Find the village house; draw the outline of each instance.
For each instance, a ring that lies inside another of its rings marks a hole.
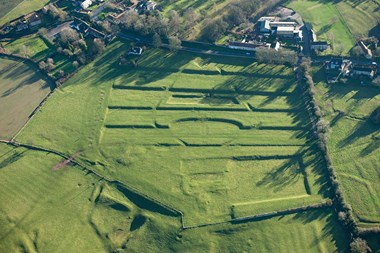
[[[29,28],[27,20],[23,19],[24,20],[19,20],[16,26],[16,31],[19,32],[25,30]]]
[[[329,47],[328,43],[325,41],[316,41],[311,43],[311,49],[314,50],[323,51],[328,49]]]
[[[261,17],[258,21],[259,29],[260,33],[264,35],[275,35],[279,37],[288,38],[295,38],[299,37],[299,30],[298,23],[294,21],[281,21],[276,17]]]
[[[255,51],[259,48],[270,48],[275,50],[278,51],[281,45],[278,41],[275,41],[271,43],[255,42],[246,42],[244,41],[240,42],[236,41],[232,41],[228,43],[228,47],[232,49],[236,49],[250,51]]]
[[[249,43],[243,42],[231,41],[230,43],[229,41],[228,47],[232,49],[246,50],[249,51],[256,51],[258,47],[262,47],[266,45],[263,43]]]
[[[260,33],[266,34],[270,34],[271,32],[270,21],[268,20],[263,20],[265,21],[261,21],[260,24]]]
[[[376,73],[376,68],[370,65],[354,65],[351,72],[353,76],[361,76],[368,77],[372,79],[375,77]]]
[[[295,27],[289,26],[278,26],[276,32],[277,36],[280,37],[293,38],[297,32],[295,29]]]
[[[42,22],[41,18],[37,13],[33,13],[33,15],[32,13],[28,19],[30,27],[34,27],[39,25],[43,23]]]
[[[141,1],[136,5],[135,10],[140,13],[142,13],[146,11],[154,11],[156,7],[157,4],[153,1],[141,0],[143,1]]]
[[[335,70],[340,71],[342,70],[344,66],[343,59],[339,58],[334,58],[336,59],[331,59],[330,61],[326,62],[326,66],[325,64],[326,70]]]

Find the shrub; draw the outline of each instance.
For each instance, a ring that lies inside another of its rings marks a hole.
[[[79,67],[79,63],[76,61],[75,60],[72,64],[75,69],[77,69]]]
[[[353,253],[366,253],[368,248],[367,242],[364,240],[360,238],[355,238],[353,242],[350,243],[350,251]]]

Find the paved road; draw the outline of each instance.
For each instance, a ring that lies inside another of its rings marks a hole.
[[[312,36],[312,32],[308,29],[307,28],[305,24],[301,29],[302,30],[303,40],[303,53],[305,57],[310,57],[311,55],[311,48]]]

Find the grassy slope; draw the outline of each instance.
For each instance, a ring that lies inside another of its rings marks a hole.
[[[322,252],[345,251],[347,239],[336,220],[332,216],[329,210],[320,210],[244,224],[228,224],[179,232],[179,222],[177,218],[167,216],[138,207],[121,192],[111,185],[105,183],[73,166],[68,166],[55,171],[51,169],[62,160],[55,155],[11,147],[0,143],[0,177],[4,179],[2,183],[0,199],[0,252],[86,252],[90,251],[95,252],[140,252],[143,247],[145,252],[208,252],[212,251],[223,252],[236,252],[258,250],[262,252],[287,252],[291,246],[293,252]]]
[[[8,3],[6,7],[7,9],[3,13],[3,15],[0,15],[0,25],[18,17],[24,14],[26,14],[32,12],[33,10],[37,10],[41,8],[49,2],[48,0],[26,0],[22,1],[16,0],[18,1],[14,1],[13,0],[14,4],[10,4]],[[7,1],[8,0],[1,0],[3,1]]]
[[[380,190],[379,171],[380,163],[379,153],[380,141],[373,138],[380,135],[380,130],[369,121],[368,117],[372,112],[380,103],[380,90],[377,88],[360,86],[358,81],[351,84],[343,84],[327,85],[324,81],[323,70],[316,68],[314,77],[317,89],[317,96],[325,114],[325,118],[330,122],[332,129],[329,145],[334,166],[342,183],[345,194],[355,213],[362,225],[368,225],[371,223],[380,223],[380,218],[379,214],[380,206]],[[337,110],[344,111],[347,115],[343,117],[339,116]]]
[[[327,210],[317,210],[319,211],[307,212],[274,218],[252,223],[236,225],[221,225],[210,227],[185,231],[183,234],[183,244],[189,246],[187,252],[192,252],[193,248],[200,248],[202,252],[287,252],[304,252],[343,252],[347,251],[347,246],[342,242],[346,239],[344,234],[337,222]],[[312,242],[309,238],[314,238]]]
[[[149,241],[150,253],[153,249],[166,251],[175,240],[175,235],[179,224],[178,219],[162,215],[138,208],[124,195],[113,187],[106,184],[90,174],[87,174],[78,167],[74,166],[67,166],[57,170],[52,169],[62,160],[54,155],[20,148],[16,149],[0,144],[0,176],[2,183],[0,201],[0,223],[2,228],[0,232],[0,252],[16,252],[20,251],[33,252],[111,252],[117,249],[125,248],[125,252],[137,252],[142,243]]]
[[[1,93],[0,106],[2,109],[0,112],[0,138],[6,139],[10,139],[13,135],[17,133],[27,120],[29,116],[42,100],[50,91],[50,87],[41,74],[36,72],[26,64],[17,61],[9,60],[5,58],[0,58],[0,95]]]
[[[338,47],[342,46],[344,49],[342,54],[347,54],[354,45],[355,41],[346,25],[345,20],[340,14],[335,4],[331,2],[325,2],[306,0],[301,0],[297,1],[292,1],[288,6],[296,11],[300,13],[304,21],[312,24],[313,29],[316,33],[318,40],[328,40],[328,34],[333,34],[335,40],[331,41],[335,48],[332,53],[336,53]],[[338,20],[334,23],[330,22],[335,18]]]

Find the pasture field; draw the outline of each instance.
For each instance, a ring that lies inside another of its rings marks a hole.
[[[0,3],[0,19],[2,18],[15,7],[21,2],[24,0],[8,1],[10,0],[1,0]]]
[[[27,121],[29,116],[46,96],[51,90],[50,82],[47,81],[43,75],[34,68],[25,63],[2,57],[0,59],[0,119],[0,139],[11,139],[21,128]]]
[[[0,201],[0,223],[1,227],[0,236],[0,252],[112,252],[118,249],[127,252],[138,252],[143,243],[149,241],[149,245],[145,245],[146,252],[153,252],[153,249],[166,251],[175,241],[179,220],[174,217],[162,215],[156,212],[137,207],[126,195],[115,187],[84,171],[80,167],[71,165],[61,166],[62,158],[50,153],[29,150],[22,148],[12,148],[0,143],[0,176],[2,183]]]
[[[324,77],[323,70],[319,67],[315,67],[314,72],[314,80],[316,84],[316,93],[320,104],[325,114],[324,118],[330,122],[331,130],[328,146],[329,146],[334,167],[338,175],[338,179],[341,183],[347,200],[352,207],[355,215],[358,221],[360,226],[367,226],[380,225],[380,182],[378,176],[380,172],[380,159],[379,155],[380,147],[380,129],[370,121],[369,116],[375,108],[379,107],[380,101],[380,92],[379,88],[373,87],[364,87],[360,85],[359,81],[348,84],[339,84],[327,85],[324,81]],[[344,114],[338,112],[344,112]]]
[[[78,159],[93,166],[99,173],[126,183],[141,192],[184,213],[184,223],[188,226],[229,220],[233,217],[246,216],[324,202],[329,197],[320,156],[315,151],[309,136],[310,123],[307,115],[302,108],[301,90],[297,88],[294,76],[290,69],[282,66],[269,66],[252,62],[248,59],[225,59],[218,57],[205,57],[188,53],[175,53],[158,50],[147,50],[138,61],[137,67],[119,65],[114,52],[123,53],[129,47],[117,42],[110,45],[110,51],[97,61],[86,67],[55,94],[20,135],[18,140],[70,154],[80,152]],[[49,118],[50,124],[43,124]]]
[[[299,1],[292,1],[287,5],[302,15],[303,21],[311,24],[317,36],[317,40],[328,40],[333,46],[333,50],[327,53],[338,54],[343,52],[343,55],[347,55],[351,48],[355,45],[355,41],[346,22],[346,18],[341,15],[336,4],[330,1],[297,0]],[[350,15],[347,19],[355,19],[356,15]]]
[[[14,19],[22,15],[27,14],[35,10],[41,9],[44,6],[50,1],[48,0],[17,0],[13,1],[5,0],[0,0],[0,25],[1,25]]]
[[[63,159],[50,153],[29,150],[25,148],[16,148],[0,143],[0,177],[2,181],[0,192],[0,224],[2,228],[0,232],[0,252],[89,252],[140,252],[143,247],[145,252],[209,252],[213,250],[220,252],[239,252],[243,249],[249,251],[254,248],[262,252],[287,252],[291,246],[293,252],[341,252],[347,249],[345,233],[329,209],[323,209],[253,222],[221,225],[183,231],[179,231],[179,218],[168,214],[162,214],[147,203],[138,200],[119,187],[104,181],[74,165],[61,166]]]
[[[340,13],[343,17],[352,34],[356,37],[360,37],[360,35],[371,36],[377,36],[379,39],[380,33],[380,28],[379,24],[380,20],[380,3],[378,0],[366,1],[362,1],[347,0],[341,1],[336,5]]]

